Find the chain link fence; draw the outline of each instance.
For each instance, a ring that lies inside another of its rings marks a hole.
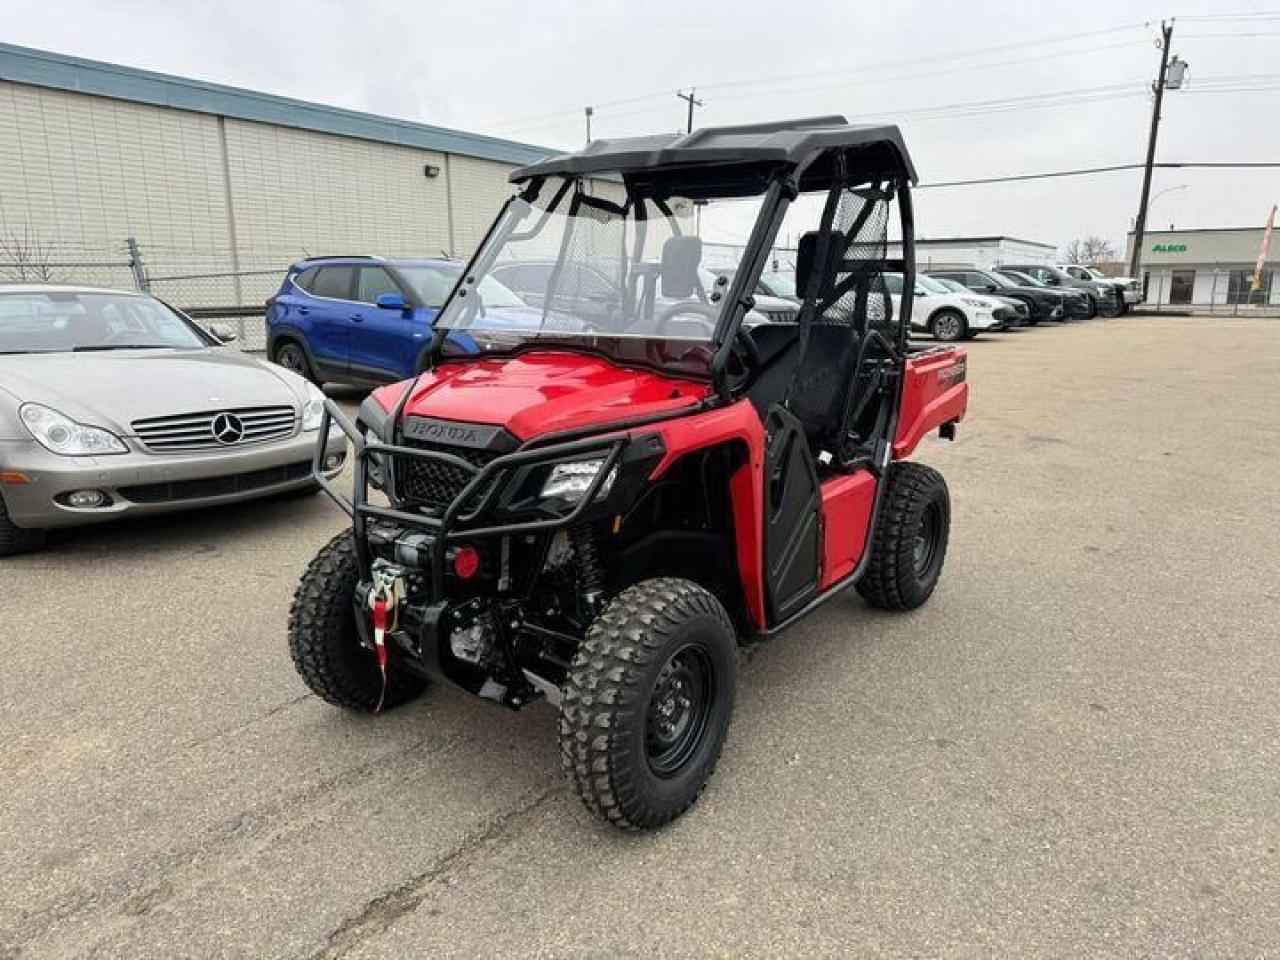
[[[265,351],[265,301],[277,291],[289,265],[306,256],[305,251],[287,250],[230,251],[150,244],[134,238],[123,238],[119,243],[95,246],[83,244],[41,242],[19,235],[0,235],[0,283],[28,283],[76,285],[146,292],[184,312],[207,329],[214,324],[233,329],[238,335],[235,344],[246,351]]]

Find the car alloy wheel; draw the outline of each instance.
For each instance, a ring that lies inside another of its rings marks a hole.
[[[277,351],[276,358],[277,364],[299,375],[306,376],[307,372],[305,359],[300,348],[293,344],[286,344]]]
[[[933,331],[935,338],[945,341],[956,341],[963,338],[963,321],[957,314],[947,311],[936,316],[933,321]]]

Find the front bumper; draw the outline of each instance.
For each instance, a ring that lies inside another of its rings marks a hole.
[[[319,433],[307,430],[282,441],[196,454],[162,455],[132,451],[126,454],[97,457],[66,457],[49,452],[34,441],[0,441],[0,467],[4,472],[22,474],[28,482],[0,482],[0,491],[11,519],[19,527],[35,529],[83,525],[136,515],[148,515],[237,502],[313,485],[312,462]],[[72,507],[64,501],[67,494],[83,490],[101,491],[110,501],[99,507]],[[325,455],[345,458],[347,444],[340,429],[328,433]],[[342,468],[340,463],[327,473],[335,476]]]
[[[1143,302],[1143,293],[1141,288],[1130,288],[1126,287],[1123,291],[1123,299],[1126,304],[1137,304]]]
[[[1006,329],[1006,322],[998,318],[996,314],[985,310],[973,310],[969,317],[969,326],[972,331],[994,331]]]
[[[1066,318],[1088,318],[1093,312],[1090,305],[1090,300],[1088,295],[1076,297],[1071,297],[1064,302],[1064,310]]]

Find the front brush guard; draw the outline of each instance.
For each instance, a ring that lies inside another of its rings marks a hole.
[[[367,580],[372,565],[365,526],[370,518],[390,520],[425,532],[431,537],[429,566],[433,597],[443,598],[447,552],[451,543],[462,538],[475,539],[548,531],[574,524],[593,505],[609,475],[613,472],[631,438],[626,434],[587,438],[530,448],[527,444],[516,452],[499,456],[480,467],[445,452],[367,440],[333,400],[326,398],[318,436],[327,438],[331,423],[336,423],[354,446],[354,475],[351,499],[323,474],[324,442],[317,444],[311,470],[316,483],[353,519],[355,547],[362,580]],[[519,468],[560,462],[592,453],[602,453],[604,462],[586,491],[567,513],[553,517],[506,523],[478,524]],[[472,478],[439,517],[371,504],[368,498],[368,458],[375,454],[435,461],[472,474]],[[470,503],[480,491],[485,491],[474,505]]]

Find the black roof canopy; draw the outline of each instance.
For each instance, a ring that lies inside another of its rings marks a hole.
[[[539,177],[620,174],[628,181],[682,181],[687,188],[697,168],[720,167],[728,180],[738,182],[758,180],[766,171],[785,166],[805,168],[824,153],[853,153],[856,172],[865,172],[868,178],[905,176],[915,183],[916,173],[897,125],[850,125],[839,115],[758,124],[702,128],[687,134],[678,133],[594,140],[581,151],[551,157],[514,170],[509,179],[517,183]],[[830,176],[829,165],[816,161],[812,171],[803,175],[803,188],[817,187]],[[699,192],[709,194],[720,192],[704,186]]]

